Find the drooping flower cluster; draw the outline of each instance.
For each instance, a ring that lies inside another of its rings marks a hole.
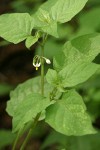
[[[47,64],[51,64],[51,61],[45,57],[41,57],[43,56],[36,55],[33,59],[33,65],[36,69],[37,71],[38,69],[41,65],[41,62],[43,58]]]

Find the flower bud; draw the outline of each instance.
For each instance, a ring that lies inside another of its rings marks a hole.
[[[48,59],[46,59],[46,63],[49,64],[51,64],[51,61]]]

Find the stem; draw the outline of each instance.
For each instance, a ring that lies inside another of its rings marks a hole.
[[[41,94],[44,95],[44,59],[42,57],[44,57],[44,46],[41,46],[41,56],[42,54],[41,60]]]
[[[41,114],[40,112],[39,115],[38,113],[33,123],[32,124],[32,125],[27,135],[27,136],[24,141],[20,149],[20,150],[24,150],[27,144],[33,133],[34,129],[37,124],[39,118]]]
[[[44,54],[44,46],[48,36],[49,35],[45,34],[43,36],[43,40],[41,46],[40,44],[41,48],[41,57],[42,55],[41,60],[41,93],[44,97],[44,58],[43,60]]]
[[[44,47],[45,41],[47,37],[46,35],[46,37],[43,41],[43,44],[41,46],[41,57],[42,55],[41,60],[41,93],[44,97],[44,58],[43,60],[44,54]],[[32,122],[32,125],[27,135],[27,136],[24,141],[20,149],[20,150],[24,150],[27,144],[33,133],[34,129],[38,122],[38,120],[41,114],[41,111],[38,115],[37,113],[36,119],[35,117],[33,124]]]
[[[50,99],[51,101],[54,100],[55,97],[57,92],[57,88],[55,88],[57,87],[53,88],[52,92],[50,94]]]
[[[13,145],[12,150],[15,150],[17,143],[20,137],[21,133],[22,130],[20,130],[17,135]]]

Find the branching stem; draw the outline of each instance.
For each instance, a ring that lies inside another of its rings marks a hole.
[[[41,59],[41,93],[44,97],[44,59],[42,57],[44,57],[44,46],[41,46],[41,52],[42,50],[41,56],[42,56]]]
[[[43,42],[44,43],[40,44],[41,48],[41,57],[42,55],[41,60],[41,93],[43,97],[44,95],[44,58],[43,60],[44,54],[44,45],[46,41],[47,37],[47,35],[43,37]],[[28,133],[26,138],[25,139],[20,149],[20,150],[24,150],[27,144],[33,133],[34,129],[36,126],[40,117],[41,113],[40,113],[38,114],[37,114],[36,118],[34,120],[34,122],[33,122],[31,127]]]
[[[15,150],[16,148],[17,143],[21,135],[22,131],[23,130],[19,130],[19,131],[17,135],[13,145],[12,150]]]
[[[26,146],[32,135],[35,127],[36,127],[38,120],[41,114],[40,112],[39,114],[37,114],[36,118],[34,120],[34,122],[33,122],[31,127],[27,135],[27,136],[24,141],[20,149],[20,150],[24,150]]]

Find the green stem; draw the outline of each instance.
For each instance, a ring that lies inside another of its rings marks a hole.
[[[15,150],[16,146],[21,134],[22,130],[19,130],[18,134],[17,135],[13,145],[12,150]]]
[[[41,48],[41,93],[44,97],[44,58],[43,60],[44,54],[44,46],[48,36],[49,35],[45,34],[43,36],[43,40],[41,46],[40,44]]]
[[[35,126],[37,125],[39,118],[40,117],[41,113],[39,113],[36,117],[33,123],[32,123],[32,125],[27,135],[27,137],[25,139],[21,147],[20,150],[24,150],[30,138],[30,139],[33,133]],[[42,57],[41,57],[41,93],[44,96],[44,59],[43,58],[44,57],[44,43],[41,45],[41,48],[42,50],[41,50],[41,55]],[[47,37],[46,37],[47,38]],[[44,42],[44,41],[43,42]]]
[[[41,94],[44,95],[44,59],[42,57],[44,57],[44,46],[41,46],[41,56],[42,56],[41,59]]]
[[[34,131],[34,129],[36,126],[39,118],[41,114],[40,112],[36,117],[33,123],[32,124],[32,125],[27,135],[27,136],[24,141],[20,149],[20,150],[24,150],[28,142],[32,135]]]
[[[51,101],[54,100],[55,97],[57,92],[57,88],[55,88],[57,87],[53,88],[52,92],[50,94],[50,99]]]

